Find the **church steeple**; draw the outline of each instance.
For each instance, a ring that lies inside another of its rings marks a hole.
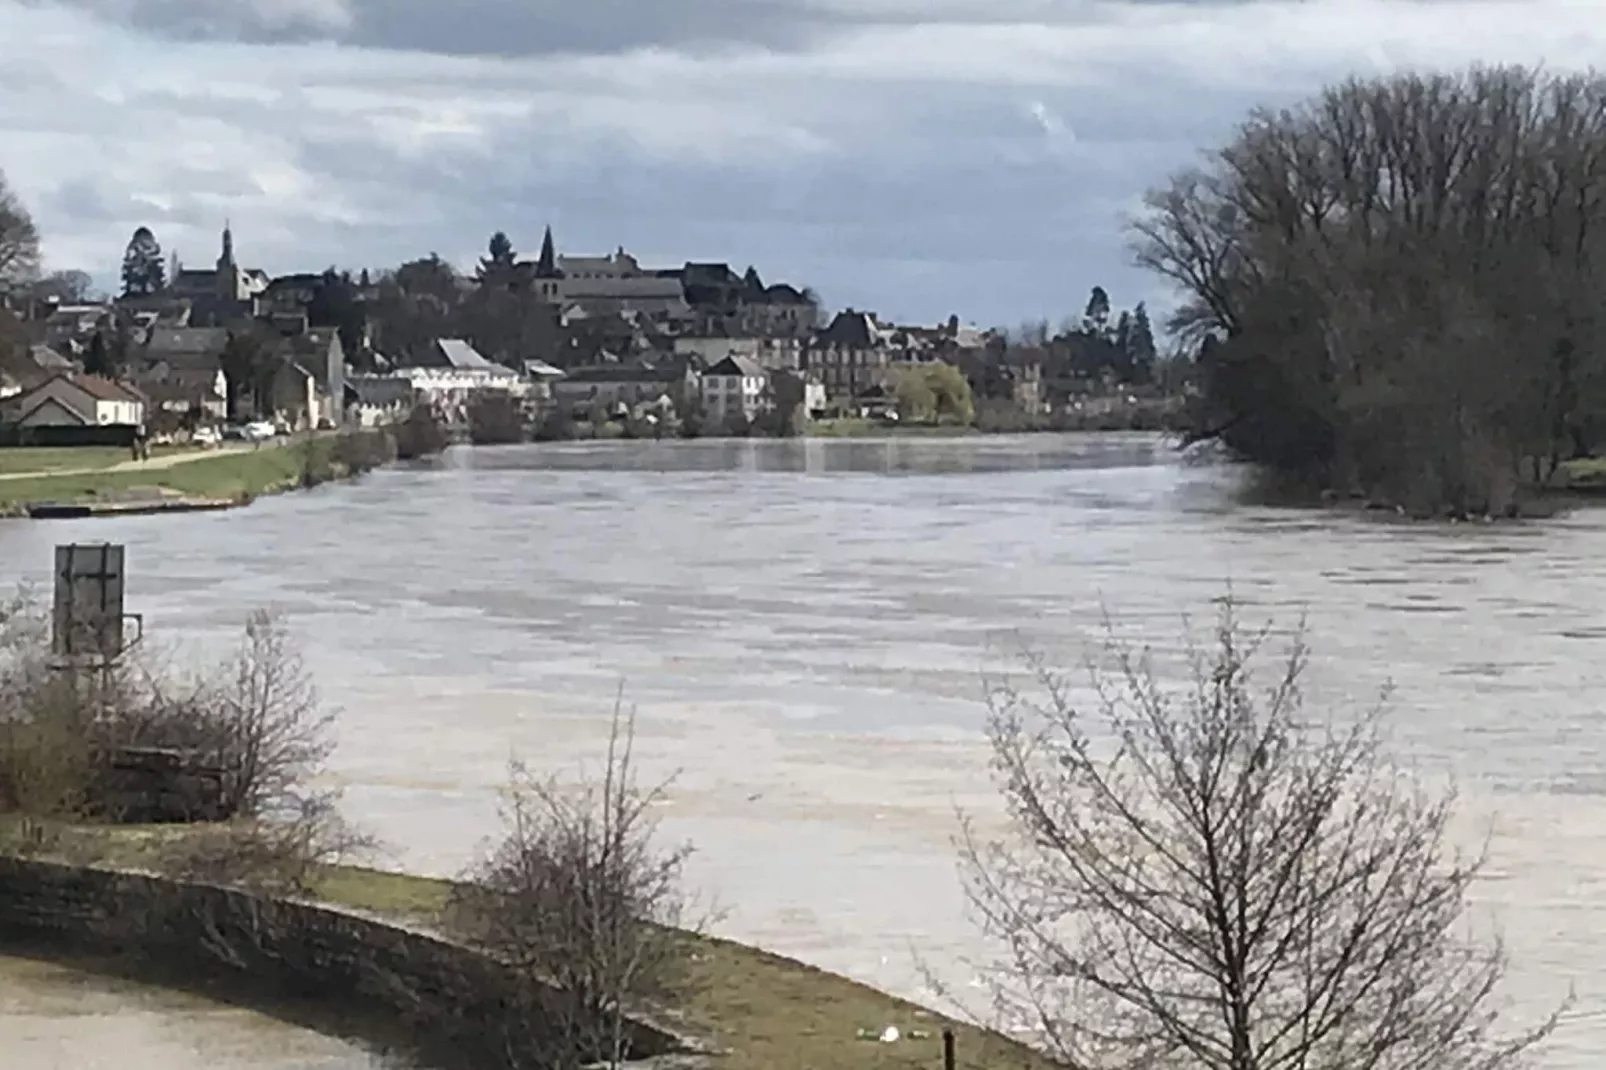
[[[224,300],[239,301],[243,297],[239,271],[235,259],[231,224],[226,219],[221,238],[221,253],[216,265],[215,275],[217,295]]]
[[[555,246],[551,228],[548,224],[545,229],[535,271],[536,278],[551,279],[560,277],[556,262]]]

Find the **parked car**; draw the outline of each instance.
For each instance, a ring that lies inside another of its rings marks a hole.
[[[241,441],[246,439],[245,427],[237,424],[230,424],[223,427],[221,434],[221,439],[227,441]]]
[[[277,436],[277,431],[273,423],[269,421],[254,421],[244,425],[242,437],[248,441],[259,442],[268,440]]]
[[[204,446],[213,446],[222,442],[223,436],[216,427],[208,426],[202,426],[195,429],[190,437],[194,444]]]

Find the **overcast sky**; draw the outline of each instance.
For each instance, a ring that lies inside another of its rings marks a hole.
[[[1164,289],[1129,266],[1121,225],[1145,190],[1222,139],[1250,105],[1289,102],[1344,74],[1504,60],[1572,67],[1606,62],[1606,0],[1101,3],[1060,0],[85,0],[66,4],[0,0],[0,166],[37,217],[51,266],[84,268],[109,285],[131,231],[143,223],[187,262],[210,264],[225,217],[232,220],[241,261],[273,272],[390,265],[434,250],[467,267],[498,228],[531,253],[549,221],[564,253],[628,250],[654,266],[698,259],[757,265],[766,278],[816,286],[828,303],[930,322],[953,312],[986,326],[1078,312],[1091,285],[1104,284],[1117,304],[1163,300]]]

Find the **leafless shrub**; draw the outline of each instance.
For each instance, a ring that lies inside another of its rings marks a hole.
[[[450,926],[547,988],[553,998],[542,1000],[543,1027],[554,1037],[553,1066],[597,1059],[612,1067],[630,1056],[631,1036],[625,1016],[630,1008],[663,1003],[684,982],[686,901],[681,882],[689,847],[661,850],[654,844],[657,822],[650,810],[664,797],[665,783],[645,790],[638,786],[633,762],[634,716],[615,706],[602,776],[570,788],[514,762],[504,804],[505,838],[466,875],[448,910]]]
[[[378,847],[377,840],[343,820],[332,796],[312,796],[301,801],[294,813],[281,812],[270,818],[238,821],[210,827],[169,844],[157,862],[162,871],[177,878],[275,893],[308,894],[315,890],[317,879],[327,867],[361,860]]]
[[[171,757],[173,766],[216,773],[217,789],[207,811],[222,816],[300,820],[316,800],[310,786],[332,750],[334,714],[322,705],[302,658],[282,620],[264,612],[251,614],[237,649],[213,672],[185,677],[161,665],[149,648],[104,672],[70,673],[51,667],[48,617],[31,596],[23,595],[0,605],[0,808],[40,815],[92,814],[117,819],[116,807],[103,795],[117,778],[109,774],[130,751]]]
[[[1307,659],[1302,637],[1293,640],[1275,678],[1262,687],[1250,671],[1267,634],[1241,630],[1229,605],[1222,610],[1209,651],[1192,648],[1192,684],[1172,690],[1158,682],[1147,657],[1111,639],[1112,672],[1094,672],[1094,709],[1079,710],[1061,680],[1037,666],[1046,701],[1032,702],[1006,689],[995,694],[988,723],[997,777],[1011,821],[1010,835],[987,842],[967,819],[959,842],[968,897],[987,934],[1004,948],[999,961],[982,967],[998,1015],[1009,1024],[1034,1030],[1060,1064],[1081,1068],[1197,1067],[1206,1070],[1292,1070],[1311,1066],[1357,1070],[1497,1070],[1508,1067],[1555,1026],[1555,1016],[1528,1032],[1496,1035],[1496,993],[1507,963],[1499,942],[1484,946],[1461,931],[1469,891],[1483,860],[1460,856],[1446,842],[1455,796],[1428,791],[1381,752],[1378,708],[1349,723],[1312,721],[1302,707],[1300,679]]]
[[[223,752],[230,772],[229,811],[251,818],[300,813],[308,783],[333,751],[334,713],[322,706],[308,670],[282,619],[260,610],[249,617],[238,648],[202,696],[212,704],[211,718],[223,741]]]

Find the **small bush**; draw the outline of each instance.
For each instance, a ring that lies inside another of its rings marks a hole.
[[[340,816],[331,798],[313,797],[300,801],[297,811],[266,820],[247,820],[212,826],[169,844],[160,852],[156,863],[162,872],[179,879],[244,887],[268,893],[310,894],[323,868],[362,859],[377,847],[373,838],[355,829]]]
[[[446,449],[450,441],[445,423],[431,406],[421,403],[415,405],[407,419],[393,429],[396,457],[402,460],[412,460],[440,454]]]
[[[47,615],[37,602],[22,597],[0,606],[0,812],[66,820],[78,818],[161,820],[148,815],[153,806],[176,820],[191,820],[203,809],[206,815],[271,820],[303,820],[310,806],[333,801],[310,788],[332,750],[334,716],[322,706],[298,652],[280,620],[262,612],[250,616],[238,649],[212,672],[185,679],[157,669],[150,660],[126,663],[104,673],[70,675],[51,667]],[[171,800],[158,806],[151,796]]]
[[[662,1002],[685,981],[685,957],[673,927],[684,924],[683,868],[690,848],[660,850],[654,843],[657,824],[651,810],[663,796],[663,786],[643,790],[637,784],[633,762],[634,720],[615,708],[602,775],[573,788],[534,774],[515,762],[504,806],[505,837],[461,881],[447,909],[448,924],[457,932],[517,968],[544,982],[555,994],[539,1010],[561,1050],[552,1052],[552,1065],[570,1065],[575,1052],[613,1067],[631,1055],[626,1013],[640,1003]]]
[[[522,443],[527,437],[524,417],[519,401],[507,393],[486,391],[476,394],[467,407],[470,441],[476,445],[496,445]]]

